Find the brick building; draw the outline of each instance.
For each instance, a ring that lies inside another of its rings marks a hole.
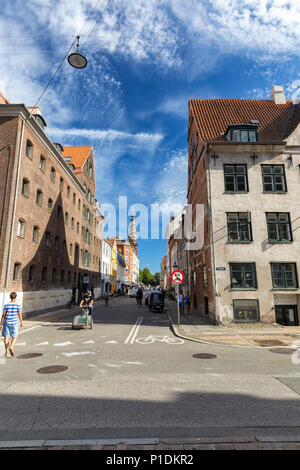
[[[59,143],[53,144],[44,131],[46,124],[39,108],[28,108],[23,104],[12,104],[0,94],[0,160],[1,164],[0,179],[0,304],[3,305],[11,291],[16,291],[22,303],[25,316],[39,312],[45,312],[65,305],[72,295],[77,299],[87,287],[93,288],[96,297],[100,292],[101,234],[100,226],[103,218],[100,213],[95,198],[95,177],[93,152],[92,147],[62,147]]]
[[[195,99],[189,101],[189,120],[188,131],[189,153],[188,176],[188,202],[193,207],[193,229],[196,229],[196,204],[203,204],[205,208],[204,223],[204,244],[201,249],[191,252],[189,259],[190,287],[193,306],[201,312],[209,315],[218,322],[246,321],[277,322],[286,325],[299,325],[300,292],[298,280],[300,251],[299,215],[300,211],[299,193],[300,189],[300,103],[286,100],[282,87],[273,87],[270,100],[220,99],[205,100]]]

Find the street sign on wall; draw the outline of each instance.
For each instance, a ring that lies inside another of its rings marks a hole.
[[[173,271],[171,275],[171,281],[176,284],[181,284],[184,280],[184,276],[183,272],[176,270],[178,271]]]

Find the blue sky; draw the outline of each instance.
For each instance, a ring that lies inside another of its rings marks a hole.
[[[70,68],[65,62],[39,104],[48,123],[47,132],[49,137],[63,145],[93,145],[96,162],[97,198],[100,203],[117,203],[119,195],[128,196],[128,204],[160,204],[162,212],[172,209],[177,213],[184,204],[186,196],[187,156],[187,111],[189,98],[242,98],[269,99],[271,89],[274,84],[283,85],[288,98],[300,99],[299,45],[300,41],[300,0],[72,0],[18,0],[13,2],[2,0],[0,23],[0,88],[12,102],[23,102],[29,105],[35,104],[49,79],[68,50],[77,34],[81,34],[81,43],[88,62],[87,68],[81,71]],[[165,240],[139,240],[140,265],[159,272],[161,259],[165,252]]]

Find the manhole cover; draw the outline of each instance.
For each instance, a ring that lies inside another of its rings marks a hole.
[[[198,354],[194,354],[193,356],[194,358],[205,359],[212,359],[217,358],[217,356],[213,354],[204,353],[200,353]]]
[[[25,354],[17,356],[17,359],[29,359],[38,357],[44,355],[41,353],[29,353]]]
[[[256,343],[262,346],[280,346],[285,344],[282,341],[278,340],[254,340]]]
[[[51,365],[53,366],[49,366],[41,368],[37,370],[37,373],[44,374],[52,374],[62,372],[67,370],[68,368],[67,366],[59,365]]]
[[[274,349],[270,349],[268,350],[274,353],[285,354],[292,354],[296,351],[295,349],[283,348],[272,348]]]

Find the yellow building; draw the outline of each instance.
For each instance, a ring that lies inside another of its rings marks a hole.
[[[114,239],[110,239],[108,240],[112,247],[111,250],[111,262],[110,266],[111,286],[111,291],[112,293],[116,292],[117,288],[117,262],[118,264],[117,255],[117,249],[116,240]]]

